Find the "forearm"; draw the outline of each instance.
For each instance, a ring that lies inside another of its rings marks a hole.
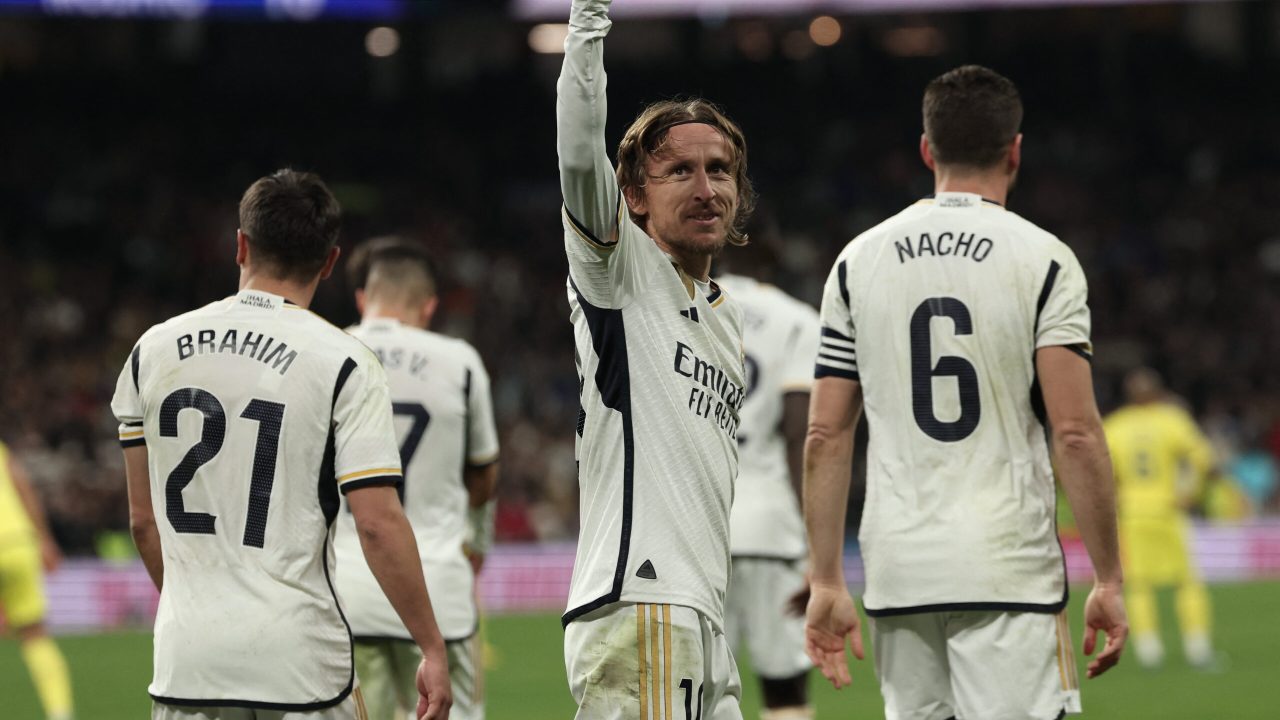
[[[367,522],[358,528],[364,554],[371,570],[413,639],[423,650],[442,649],[443,639],[438,629],[426,587],[417,546],[410,526],[402,512],[390,512],[372,522]]]
[[[811,429],[804,446],[803,509],[810,551],[812,581],[816,584],[844,584],[843,565],[843,546],[852,460],[853,436],[852,432],[824,433]]]
[[[1109,453],[1100,425],[1073,431],[1055,432],[1053,439],[1055,465],[1095,571],[1096,580],[1101,583],[1120,584],[1123,580],[1118,547],[1115,490]]]
[[[146,569],[157,590],[162,590],[164,573],[164,566],[161,545],[158,530],[153,520],[131,520],[131,533],[135,545]]]
[[[557,86],[557,145],[562,191],[568,213],[603,240],[613,220],[617,201],[616,182],[606,146],[604,133],[607,114],[606,79],[603,63],[603,41],[611,26],[608,16],[609,0],[574,0],[571,11],[565,57]]]

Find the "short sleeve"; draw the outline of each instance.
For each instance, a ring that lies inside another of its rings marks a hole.
[[[847,259],[842,257],[833,268],[825,284],[820,317],[820,338],[814,378],[837,377],[852,380],[859,380],[855,342],[856,334],[851,311]]]
[[[808,305],[797,302],[795,318],[787,337],[785,363],[783,367],[780,382],[782,392],[809,392],[812,388],[815,359],[820,340],[820,323],[818,314]]]
[[[141,400],[139,380],[140,364],[140,346],[135,346],[124,366],[117,380],[116,389],[111,402],[112,411],[119,422],[119,440],[122,447],[130,447],[145,445],[146,441],[143,427],[144,413]]]
[[[1082,269],[1074,254],[1067,250],[1061,261],[1053,260],[1047,269],[1037,304],[1037,317],[1035,347],[1065,346],[1077,351],[1087,358],[1092,358],[1092,346],[1090,340],[1090,313],[1087,304],[1087,283]]]
[[[468,376],[466,461],[469,466],[481,466],[496,462],[499,452],[499,441],[496,428],[491,394],[490,379],[480,357],[472,349],[472,360],[468,369]]]
[[[371,353],[364,353],[360,360],[346,359],[336,385],[333,411],[334,433],[334,465],[337,482],[343,494],[353,489],[373,485],[394,485],[402,483],[402,472],[385,372]]]

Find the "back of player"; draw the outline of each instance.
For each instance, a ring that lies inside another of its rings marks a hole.
[[[373,350],[387,372],[405,480],[400,497],[414,532],[437,619],[448,649],[455,703],[450,716],[464,720],[483,717],[473,567],[464,551],[472,493],[464,469],[484,468],[496,462],[498,447],[487,374],[478,353],[464,341],[424,330],[435,307],[433,281],[415,256],[392,260],[380,259],[376,248],[367,269],[368,282],[358,296],[364,320],[350,332]],[[357,642],[357,661],[371,720],[399,717],[412,706],[415,645],[366,563],[351,515],[343,511],[338,520],[335,541],[338,562],[337,585]],[[415,307],[431,309],[411,316],[407,313]]]
[[[389,400],[377,358],[359,342],[314,315],[271,294],[246,290],[153,328],[140,339],[119,382],[113,406],[121,420],[122,444],[146,443],[164,558],[164,581],[155,630],[155,677],[149,691],[160,703],[202,705],[236,700],[265,705],[300,708],[337,703],[353,689],[350,634],[331,585],[333,555],[328,535],[339,506],[339,492],[366,484],[399,482],[401,464],[391,441],[390,415],[378,422],[388,441],[342,433],[349,421],[384,415]]]
[[[1041,413],[1037,408],[1034,354],[1038,347],[1066,345],[1087,353],[1089,321],[1083,272],[1071,251],[1055,238],[997,204],[972,194],[947,192],[920,202],[854,240],[841,255],[829,280],[818,372],[862,376],[870,435],[867,498],[860,534],[869,577],[865,603],[869,615],[892,614],[934,605],[1000,607],[1057,612],[1066,602],[1064,564],[1054,525],[1056,495]]]
[[[767,713],[789,712],[791,718],[808,717],[806,678],[811,665],[803,648],[803,618],[789,611],[788,600],[805,586],[804,565],[806,549],[798,496],[799,466],[796,450],[802,448],[819,328],[817,311],[775,287],[741,275],[724,274],[716,280],[743,307],[744,347],[747,382],[739,432],[739,471],[730,518],[731,580],[726,600],[726,635],[734,649],[747,648],[761,683]]]
[[[1092,675],[1117,662],[1125,633],[1110,468],[1092,389],[1086,280],[1069,247],[1003,207],[1021,160],[1021,102],[1014,84],[985,67],[966,66],[937,77],[925,91],[921,156],[934,175],[936,192],[854,239],[840,255],[825,285],[820,345],[806,451],[805,509],[813,560],[813,586],[806,627],[812,655],[833,680],[833,651],[858,624],[838,566],[854,426],[864,405],[869,429],[866,499],[859,538],[866,571],[864,607],[873,620],[874,645],[888,717],[933,720],[955,717],[1047,720],[1081,708],[1065,618],[1067,591],[1064,561],[1055,526],[1055,479],[1046,430],[1052,427],[1054,453],[1098,576],[1087,606],[1087,624],[1108,631],[1108,649],[1089,667]],[[813,644],[834,631],[836,645]]]
[[[1125,389],[1128,404],[1107,416],[1104,426],[1113,458],[1117,483],[1120,535],[1128,584],[1126,598],[1130,609],[1136,654],[1140,663],[1148,667],[1160,666],[1164,657],[1155,592],[1156,588],[1175,586],[1177,611],[1185,655],[1191,665],[1204,669],[1214,668],[1215,658],[1210,638],[1211,606],[1208,592],[1191,557],[1190,546],[1190,522],[1187,511],[1214,467],[1213,450],[1188,412],[1168,401],[1158,375],[1142,367],[1126,376]]]

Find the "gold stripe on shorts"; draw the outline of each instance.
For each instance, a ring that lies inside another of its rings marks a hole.
[[[640,720],[648,720],[648,695],[647,684],[646,641],[645,611],[643,604],[636,604],[637,616],[637,637],[639,680],[639,690]]]
[[[651,638],[650,642],[652,650],[651,661],[651,666],[655,672],[659,661],[660,648],[659,617],[658,605],[649,604],[650,616],[650,630]],[[657,678],[653,676],[651,686],[654,714],[661,716],[661,688]]]
[[[672,643],[671,620],[671,608],[670,604],[663,604],[663,647],[664,681],[663,690],[665,698],[665,710],[668,720],[673,719],[672,708],[672,670],[671,663]]]
[[[1077,690],[1079,686],[1077,671],[1075,666],[1068,624],[1064,611],[1055,616],[1057,640],[1058,666],[1063,691]]]
[[[355,704],[355,712],[356,720],[368,720],[367,710],[364,703],[361,689],[358,686],[353,689],[353,696]]]

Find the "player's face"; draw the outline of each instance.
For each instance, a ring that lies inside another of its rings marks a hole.
[[[655,240],[679,253],[714,254],[723,247],[737,210],[738,191],[729,143],[718,130],[708,124],[693,123],[671,127],[664,145],[646,162],[646,183],[632,209],[647,216],[646,229]]]

